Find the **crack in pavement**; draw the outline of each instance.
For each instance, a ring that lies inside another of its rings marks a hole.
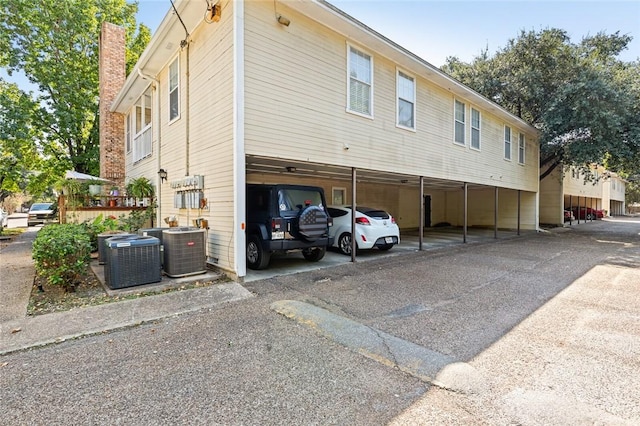
[[[460,362],[451,357],[429,349],[333,313],[325,309],[304,302],[293,300],[282,300],[271,303],[271,309],[280,314],[312,329],[327,338],[344,346],[353,351],[387,366],[398,369],[419,379],[437,386],[463,393],[479,389],[478,384],[484,381],[476,370],[468,364]],[[439,375],[439,372],[453,371],[457,374]]]

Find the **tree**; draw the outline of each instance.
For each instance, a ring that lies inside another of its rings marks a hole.
[[[126,31],[128,65],[135,62],[150,38],[150,30],[143,25],[137,26],[135,19],[138,3],[128,3],[124,0],[43,0],[36,2],[29,0],[0,0],[0,13],[4,17],[0,22],[0,65],[7,69],[9,73],[22,72],[38,89],[38,93],[22,94],[32,100],[23,104],[24,108],[16,112],[16,117],[23,120],[21,126],[31,128],[28,140],[35,146],[42,159],[40,171],[50,170],[56,173],[45,173],[41,179],[50,183],[65,170],[72,169],[86,173],[97,174],[99,170],[98,97],[98,46],[101,23],[107,21],[123,26]],[[6,104],[2,106],[6,109],[14,109]]]
[[[23,93],[16,85],[0,80],[0,203],[12,193],[22,192],[27,188],[29,171],[38,169],[40,158],[35,146],[31,141],[37,139],[38,127],[32,125],[31,120],[37,107],[28,96]],[[33,179],[32,183],[38,191],[37,179]]]
[[[637,177],[626,184],[625,191],[625,201],[627,206],[629,206],[636,203],[640,203],[640,182]]]
[[[627,118],[623,123],[621,129],[620,149],[608,156],[605,163],[610,169],[620,171],[622,175],[628,176],[635,175],[640,175],[640,61],[636,61],[631,63],[619,64],[614,68],[614,78],[619,87],[626,92],[626,96],[631,99],[628,105],[624,106],[629,109],[626,114]]]
[[[594,163],[602,164],[606,161],[620,169],[626,159],[639,156],[640,141],[637,129],[639,97],[627,89],[627,84],[637,76],[638,66],[617,61],[616,56],[626,48],[631,38],[618,33],[607,35],[602,33],[583,39],[580,44],[572,44],[565,31],[557,29],[548,30],[523,32],[492,57],[485,51],[469,65],[452,56],[441,69],[531,124],[539,130],[541,180],[558,167],[571,165],[582,169],[589,178],[593,178],[589,166]]]

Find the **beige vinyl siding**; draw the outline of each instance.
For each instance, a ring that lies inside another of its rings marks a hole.
[[[161,146],[161,167],[168,171],[168,180],[161,185],[162,217],[175,216],[180,226],[193,226],[193,219],[200,218],[208,219],[209,227],[207,234],[207,255],[209,260],[222,269],[234,273],[233,243],[235,189],[233,185],[233,102],[232,1],[223,4],[222,19],[216,24],[201,24],[191,35],[192,42],[189,48],[190,80],[188,86],[186,79],[186,48],[177,53],[180,59],[180,118],[168,123],[168,62],[158,77],[162,92],[160,96]],[[175,192],[170,183],[187,175],[204,175],[204,196],[207,200],[207,207],[203,209],[175,209],[173,200]],[[127,171],[127,175],[138,173],[142,168],[153,175],[157,174],[157,132],[154,132],[154,155]],[[187,114],[189,114],[189,142],[187,171]],[[189,105],[187,105],[187,89],[189,89]]]
[[[284,157],[298,160],[404,173],[485,184],[537,192],[538,184],[537,161],[538,147],[530,142],[535,140],[535,135],[524,132],[527,140],[527,155],[525,167],[503,160],[503,121],[479,107],[482,118],[482,151],[476,151],[453,144],[453,94],[421,77],[417,70],[407,70],[416,76],[416,133],[396,128],[396,64],[357,44],[352,45],[373,55],[374,71],[373,98],[374,120],[345,112],[347,104],[347,39],[279,4],[279,10],[293,21],[289,27],[283,27],[275,21],[271,4],[263,2],[248,2],[246,10],[246,153],[254,155]],[[514,132],[523,132],[515,123],[509,123]],[[471,102],[461,99],[466,104],[468,117]],[[344,143],[350,144],[348,152],[342,149]]]
[[[611,200],[625,202],[626,185],[625,181],[615,175],[610,178],[611,179],[610,188],[611,186],[610,195]]]
[[[540,183],[540,223],[549,224],[560,225],[564,223],[564,203],[562,179],[560,174],[557,170],[544,178]]]
[[[235,223],[234,204],[238,195],[244,196],[244,189],[233,188],[234,145],[233,140],[233,65],[232,12],[233,2],[222,3],[222,18],[218,23],[201,25],[192,35],[194,42],[191,46],[191,59],[190,63],[191,81],[190,99],[191,109],[189,175],[205,175],[205,188],[204,195],[208,203],[207,209],[190,211],[192,218],[202,217],[208,220],[209,226],[207,248],[207,254],[210,261],[221,268],[232,272],[235,264],[234,253],[234,229],[238,228]]]
[[[603,181],[599,180],[595,185],[591,182],[585,182],[584,177],[577,169],[575,177],[574,177],[570,168],[567,168],[564,175],[563,182],[563,191],[565,195],[596,198],[602,198],[602,187]]]

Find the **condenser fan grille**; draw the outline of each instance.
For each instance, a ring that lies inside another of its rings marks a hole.
[[[163,230],[164,260],[164,272],[171,277],[178,277],[198,274],[206,272],[205,229],[186,227],[175,227]]]

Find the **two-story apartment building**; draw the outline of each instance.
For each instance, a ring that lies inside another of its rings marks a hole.
[[[560,168],[541,181],[540,187],[540,223],[560,225],[564,222],[563,210],[586,207],[598,210],[604,210],[608,216],[625,214],[625,180],[616,174],[607,170],[603,166],[591,166],[592,174],[592,179],[585,179],[585,175],[576,167],[566,167],[561,174]]]
[[[613,216],[622,215],[626,214],[626,180],[615,173],[606,171],[604,175],[603,183],[602,202],[603,208],[607,211],[608,215]]]
[[[535,128],[438,70],[433,66],[323,0],[267,1],[220,0],[211,8],[212,1],[175,0],[176,13],[168,13],[112,103],[110,111],[123,117],[125,131],[108,139],[125,147],[123,161],[127,177],[147,176],[157,182],[160,219],[173,215],[183,227],[200,217],[207,222],[207,258],[210,263],[241,279],[246,273],[245,250],[245,184],[250,183],[302,183],[322,186],[332,203],[350,203],[365,204],[390,210],[403,230],[418,229],[438,223],[534,230],[538,228],[538,142]],[[166,182],[157,176],[160,169],[167,173]],[[112,25],[103,31],[118,31]]]

